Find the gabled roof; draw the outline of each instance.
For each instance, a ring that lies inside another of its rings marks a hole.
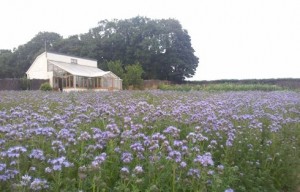
[[[48,61],[48,62],[68,72],[73,75],[88,77],[100,77],[105,75],[111,73],[110,71],[106,72],[100,69],[99,68],[86,66],[75,64],[66,63],[57,61],[49,60]]]
[[[66,54],[60,53],[49,51],[43,53],[41,54],[48,53],[58,55],[71,57],[81,59],[93,61],[97,61],[97,60],[85,57],[81,57],[73,55]]]

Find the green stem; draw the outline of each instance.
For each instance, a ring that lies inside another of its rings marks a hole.
[[[173,163],[172,169],[173,167],[173,172],[172,176],[173,174],[172,181],[172,191],[175,192],[175,187],[176,177],[175,173],[176,175],[176,168],[174,164]]]
[[[95,175],[93,178],[92,191],[95,192],[96,192],[96,188],[95,179]]]

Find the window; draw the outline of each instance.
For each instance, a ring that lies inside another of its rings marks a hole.
[[[97,88],[101,88],[101,78],[97,77],[98,78],[95,78],[96,83],[95,81],[95,87]]]
[[[77,59],[72,59],[71,57],[71,63],[73,64],[77,64]]]

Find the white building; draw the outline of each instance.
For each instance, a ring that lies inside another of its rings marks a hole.
[[[104,71],[98,68],[97,67],[97,60],[88,59],[48,52],[44,52],[38,56],[27,71],[26,73],[28,79],[48,79],[51,86],[55,89],[60,89],[64,91],[79,90],[122,90],[122,80],[116,75],[109,71]]]

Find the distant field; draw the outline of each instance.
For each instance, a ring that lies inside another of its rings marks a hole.
[[[187,84],[200,85],[206,85],[221,84],[225,84],[244,85],[275,85],[281,87],[285,89],[300,89],[300,79],[298,78],[280,78],[276,79],[252,79],[234,80],[236,79],[228,80],[224,80],[204,81],[188,81]]]
[[[217,84],[167,84],[160,84],[158,87],[159,89],[164,90],[185,91],[278,91],[287,89],[288,88],[284,88],[277,85],[261,84],[244,84],[224,83],[219,83]]]
[[[204,91],[150,91],[90,92],[67,93],[32,91],[0,91],[0,191],[146,191],[150,192],[161,191],[246,191],[278,191],[291,192],[296,191],[300,180],[300,93],[275,88],[258,91],[228,91],[224,92]]]
[[[231,91],[270,91],[289,90],[300,91],[300,79],[254,79],[236,80],[226,80],[204,81],[187,81],[181,84],[175,84],[170,82],[168,83],[163,83],[163,82],[159,84],[158,88],[162,90],[188,91]]]

